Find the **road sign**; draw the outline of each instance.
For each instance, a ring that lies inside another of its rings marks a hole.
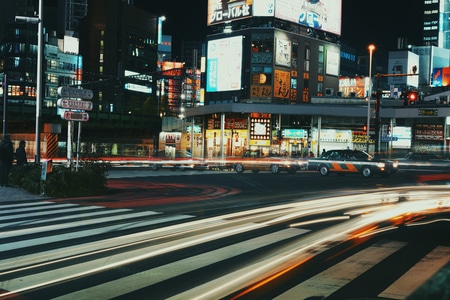
[[[398,137],[390,136],[382,136],[381,139],[382,143],[383,142],[398,141]]]
[[[58,87],[58,95],[64,98],[78,98],[85,99],[89,100],[93,98],[93,94],[92,90],[75,88],[69,87]]]
[[[67,109],[86,110],[92,110],[93,106],[93,103],[89,101],[78,100],[64,99],[58,99],[57,103],[58,107]]]
[[[88,121],[89,119],[89,114],[85,112],[79,112],[69,111],[65,111],[63,115],[64,119],[70,121]]]

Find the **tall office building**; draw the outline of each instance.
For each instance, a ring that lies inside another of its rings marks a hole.
[[[449,17],[450,13],[450,2],[442,0],[424,0],[424,8],[423,41],[423,45],[428,46],[434,46],[447,49],[450,49],[450,21]]]
[[[79,24],[80,20],[86,16],[88,12],[88,0],[59,0],[58,4],[60,13],[60,17],[58,35],[77,35],[79,28]]]

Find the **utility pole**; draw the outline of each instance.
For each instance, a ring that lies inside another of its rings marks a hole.
[[[418,72],[416,74],[417,68],[413,67],[413,74],[376,74],[375,76],[377,79],[376,103],[375,106],[375,133],[374,137],[375,147],[375,154],[378,154],[379,150],[380,136],[380,118],[381,94],[382,94],[380,86],[381,86],[380,82],[382,77],[399,77],[414,76],[418,76]]]
[[[6,126],[7,127],[6,117],[7,113],[7,98],[8,92],[7,79],[7,75],[8,74],[4,73],[3,87],[3,130],[2,134],[3,138],[6,134],[7,132]]]

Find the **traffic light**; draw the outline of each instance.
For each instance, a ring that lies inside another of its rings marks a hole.
[[[282,130],[280,129],[278,130],[277,131],[277,138],[279,141],[282,140],[283,136]]]
[[[405,91],[407,92],[403,92],[402,97],[403,95],[403,103],[405,106],[412,105],[416,104],[416,103],[419,99],[419,93],[416,91]]]

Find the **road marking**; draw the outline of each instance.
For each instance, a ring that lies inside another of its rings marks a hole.
[[[0,251],[9,251],[32,246],[43,245],[55,242],[59,242],[78,238],[111,232],[118,232],[129,229],[143,227],[151,225],[160,224],[177,220],[192,218],[194,216],[186,215],[177,215],[175,216],[163,217],[147,221],[143,220],[135,221],[130,221],[126,223],[107,226],[93,229],[83,230],[68,233],[51,235],[52,236],[44,236],[39,238],[20,240],[19,241],[0,244]],[[45,232],[52,229],[61,229],[57,226],[63,226],[63,224],[53,226],[39,227],[38,231],[35,227],[35,231],[27,232],[28,233]],[[134,216],[126,215],[122,216],[121,220],[134,217],[140,216],[153,215],[149,212],[145,213],[134,214]],[[100,222],[106,222],[105,218],[101,218],[103,220],[95,219],[89,221],[90,225],[100,224]],[[75,222],[79,225],[74,226],[72,222],[63,227],[65,228],[75,227],[85,225],[83,222]],[[18,231],[14,231],[9,233],[3,233],[1,238],[5,238],[4,234],[12,237],[16,237],[15,233]],[[117,220],[118,216],[113,216],[111,220]],[[26,234],[25,232],[21,232],[22,234]]]
[[[92,295],[101,295],[102,299],[109,299],[114,298],[171,278],[233,257],[241,255],[259,248],[304,234],[308,230],[290,229],[279,231],[225,247],[205,253],[190,257],[138,273],[116,280],[108,282],[56,298],[54,298],[59,300],[68,299],[84,299],[88,300],[92,299]]]
[[[383,240],[357,253],[298,285],[275,298],[280,300],[295,299],[305,299],[309,297],[326,297],[335,292],[390,255],[405,246],[407,243],[396,241],[389,241]]]
[[[450,261],[450,247],[438,246],[410,269],[410,270],[405,273],[396,281],[379,295],[380,298],[399,299],[404,299],[422,285],[445,265]]]

